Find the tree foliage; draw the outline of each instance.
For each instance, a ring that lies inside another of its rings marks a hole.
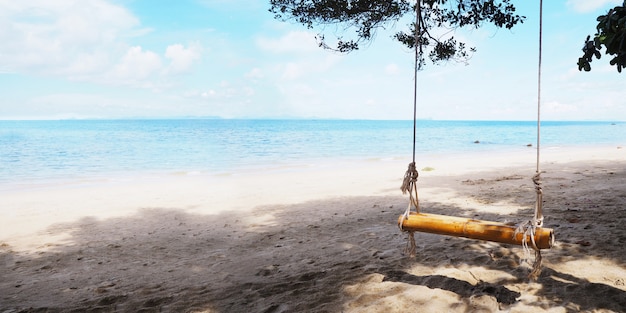
[[[409,48],[414,48],[417,41],[419,67],[425,66],[425,54],[434,64],[452,59],[465,61],[476,48],[466,47],[465,43],[458,41],[453,34],[455,29],[466,27],[478,28],[488,23],[509,29],[519,23],[523,23],[525,17],[515,13],[516,9],[508,0],[422,0],[413,4],[406,0],[270,0],[270,11],[274,14],[276,19],[284,21],[294,21],[304,25],[310,29],[332,25],[344,25],[343,34],[350,34],[350,40],[338,35],[335,44],[329,44],[324,35],[320,33],[317,36],[319,46],[344,53],[356,50],[363,44],[372,40],[377,30],[396,23],[406,15],[411,16],[414,22],[410,23],[407,30],[397,32],[393,37]],[[419,12],[419,23],[416,23],[416,12]]]
[[[602,47],[606,49],[606,54],[613,56],[609,63],[616,66],[617,71],[621,73],[622,69],[626,67],[626,0],[623,4],[610,9],[606,15],[602,15],[597,18],[598,23],[593,40],[588,35],[583,48],[583,56],[578,61],[578,65],[579,71],[591,71],[591,63],[594,57],[600,60]]]

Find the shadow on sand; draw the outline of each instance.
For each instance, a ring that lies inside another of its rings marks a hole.
[[[406,239],[394,223],[408,201],[402,196],[329,199],[285,206],[258,207],[251,212],[228,213],[209,215],[189,213],[177,208],[145,208],[130,216],[99,220],[87,217],[73,223],[54,225],[47,230],[51,234],[68,234],[66,241],[61,243],[43,243],[37,251],[15,252],[8,243],[0,245],[0,312],[294,312],[340,312],[349,299],[344,290],[347,285],[364,284],[367,277],[373,274],[383,275],[383,283],[397,283],[451,291],[463,299],[479,295],[491,296],[502,306],[515,305],[524,293],[509,286],[526,283],[526,270],[515,267],[521,262],[517,253],[503,254],[497,258],[465,239],[420,234],[421,254],[414,260],[401,255]],[[605,283],[590,282],[571,273],[558,272],[550,265],[575,259],[598,259],[624,266],[626,255],[623,233],[610,248],[594,244],[615,225],[623,225],[626,219],[625,213],[607,216],[600,206],[594,214],[574,220],[580,203],[572,200],[572,204],[552,211],[551,221],[561,242],[546,258],[546,266],[538,281],[540,302],[525,305],[541,307],[566,307],[569,311],[606,309],[618,312],[626,307],[626,292],[619,285],[626,277],[612,278]],[[435,270],[443,266],[453,267],[470,266],[510,273],[514,278],[473,284],[464,280],[437,274],[417,275],[409,271],[415,264]],[[445,214],[479,215],[484,220],[501,220],[499,216],[431,202],[432,209]],[[511,191],[504,188],[492,196],[508,197]],[[588,195],[576,195],[577,199],[598,197],[591,188]],[[576,243],[583,233],[588,235],[583,244]],[[520,212],[515,218],[527,217],[530,212]],[[499,249],[520,249],[498,244]],[[611,174],[624,179],[626,173]],[[625,190],[614,197],[624,197]]]

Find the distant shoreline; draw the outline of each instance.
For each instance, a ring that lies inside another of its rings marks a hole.
[[[157,181],[166,182],[176,182],[182,180],[201,180],[218,181],[224,178],[252,176],[257,177],[280,175],[296,175],[300,173],[306,175],[320,171],[326,171],[340,175],[343,169],[360,170],[370,168],[376,168],[398,173],[398,178],[411,159],[411,154],[401,155],[359,158],[341,158],[331,157],[315,159],[304,159],[281,164],[261,164],[243,169],[225,169],[221,171],[192,171],[185,169],[157,170],[141,170],[102,172],[92,175],[88,174],[51,178],[0,181],[0,194],[18,191],[65,188],[75,188],[83,186],[126,184]],[[417,153],[416,158],[417,170],[424,175],[452,175],[463,173],[489,171],[496,168],[525,167],[534,170],[537,164],[537,151],[535,147],[520,146],[513,149],[501,149],[485,151],[472,151],[461,153],[435,152]],[[543,147],[539,156],[540,168],[548,164],[578,162],[595,162],[626,161],[626,147],[611,145],[581,145],[579,146],[563,146]]]

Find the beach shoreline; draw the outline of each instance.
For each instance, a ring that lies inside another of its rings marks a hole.
[[[0,239],[11,233],[11,229],[19,229],[22,236],[31,224],[41,224],[40,231],[46,224],[33,222],[32,217],[44,215],[46,222],[67,221],[85,216],[108,217],[130,213],[141,207],[196,207],[198,213],[213,214],[225,211],[244,210],[257,206],[276,204],[290,204],[333,197],[365,195],[397,195],[403,174],[410,159],[398,157],[384,157],[363,159],[333,159],[313,160],[278,166],[270,165],[243,172],[211,173],[189,173],[180,171],[156,173],[132,172],[121,174],[103,175],[93,179],[85,178],[6,184],[0,190],[0,209],[5,216],[20,217],[22,222],[13,221],[0,231]],[[470,152],[451,154],[437,153],[417,154],[416,161],[422,180],[426,177],[444,177],[489,172],[500,169],[515,168],[526,168],[528,178],[536,172],[536,148],[521,148],[513,151],[509,150]],[[554,164],[582,162],[597,163],[626,160],[626,152],[620,146],[604,146],[556,147],[541,150],[540,168]],[[428,183],[419,180],[420,188],[428,188]]]
[[[549,148],[541,151],[540,167],[544,181],[546,226],[555,228],[558,245],[545,253],[544,272],[537,282],[528,281],[523,251],[519,247],[418,233],[419,256],[413,260],[402,254],[407,238],[394,224],[409,202],[399,189],[408,160],[394,157],[356,161],[348,160],[223,175],[166,175],[82,182],[0,192],[3,226],[0,232],[1,276],[6,278],[0,283],[0,307],[3,311],[107,309],[123,311],[150,310],[205,312],[250,311],[269,312],[379,312],[431,311],[536,312],[620,312],[626,309],[626,250],[626,231],[621,226],[626,218],[626,149],[617,146]],[[530,178],[536,173],[535,148],[509,152],[418,155],[420,201],[425,211],[482,219],[519,223],[531,217],[535,194]]]

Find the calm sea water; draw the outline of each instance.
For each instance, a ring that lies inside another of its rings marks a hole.
[[[181,119],[177,120],[73,120],[51,121],[0,121],[0,185],[8,186],[16,183],[63,179],[91,178],[133,172],[162,173],[225,173],[242,171],[248,169],[296,165],[318,160],[402,157],[411,158],[413,131],[413,121],[317,120],[260,120]],[[528,144],[536,145],[536,122],[455,121],[418,121],[417,128],[417,153],[460,153],[474,151],[520,149]],[[578,145],[626,145],[626,122],[542,122],[542,147]]]

